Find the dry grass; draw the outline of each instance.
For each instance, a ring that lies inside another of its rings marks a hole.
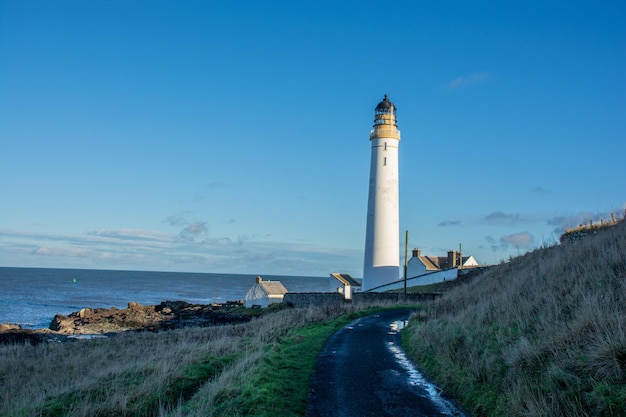
[[[624,213],[620,214],[610,213],[611,219],[609,220],[601,219],[595,223],[590,220],[589,223],[582,223],[575,227],[566,228],[564,235],[566,235],[583,231],[591,231],[611,227],[615,225],[626,218],[626,210],[624,210]]]
[[[104,415],[141,415],[144,410],[159,406],[159,399],[168,397],[165,393],[173,382],[182,380],[189,365],[197,363],[206,363],[217,372],[220,366],[229,364],[221,358],[239,354],[236,350],[241,344],[243,331],[236,326],[225,326],[214,330],[190,329],[161,333],[128,333],[106,340],[97,340],[58,344],[43,344],[36,346],[0,346],[0,415]]]
[[[626,416],[626,221],[595,235],[577,242],[539,249],[494,268],[467,284],[454,289],[435,303],[426,317],[416,315],[405,337],[407,349],[432,377],[463,403],[464,407],[475,415],[546,416]]]
[[[251,409],[239,395],[244,389],[249,393],[264,387],[252,387],[247,383],[268,368],[267,361],[276,360],[276,351],[298,329],[313,325],[328,328],[326,337],[334,331],[330,324],[332,320],[369,306],[346,305],[332,308],[321,306],[304,309],[279,309],[244,324],[199,328],[188,328],[157,333],[145,332],[124,333],[109,339],[38,345],[0,345],[0,416],[193,416],[240,415],[241,410]],[[308,391],[308,375],[294,376],[305,379],[304,397]],[[287,378],[281,382],[287,386],[292,382]],[[298,415],[286,411],[284,415]],[[314,354],[308,361],[314,362]]]

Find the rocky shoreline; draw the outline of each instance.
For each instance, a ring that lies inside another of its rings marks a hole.
[[[242,301],[230,302],[223,304],[191,304],[184,301],[164,301],[158,305],[150,306],[145,306],[135,302],[129,302],[127,309],[109,308],[85,308],[66,316],[58,314],[54,317],[47,329],[24,329],[16,324],[5,323],[0,325],[0,344],[29,343],[34,345],[44,342],[62,342],[79,339],[109,336],[125,331],[153,331],[166,330],[191,326],[204,326],[243,323],[251,320],[256,315],[247,313]]]

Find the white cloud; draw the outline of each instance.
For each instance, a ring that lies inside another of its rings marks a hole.
[[[62,247],[39,247],[33,251],[33,255],[53,256],[74,257],[87,257],[93,255],[92,251],[82,248]]]
[[[521,232],[523,233],[518,233],[506,236],[502,236],[499,240],[503,243],[503,247],[510,245],[518,249],[528,249],[532,247],[534,243],[534,237],[530,233],[526,232]]]

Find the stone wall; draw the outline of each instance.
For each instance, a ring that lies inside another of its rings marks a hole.
[[[286,293],[283,300],[288,305],[299,308],[313,305],[332,304],[340,304],[351,301],[344,301],[343,294],[337,293],[329,293]],[[401,303],[405,302],[404,293],[382,293],[358,292],[353,294],[353,303],[364,303],[386,301],[396,302]],[[413,302],[418,302],[431,301],[442,294],[439,293],[416,293],[412,294],[407,294],[406,301]]]
[[[313,305],[330,304],[341,304],[344,302],[344,298],[343,294],[337,293],[299,293],[289,292],[284,295],[283,302],[291,306],[299,308]]]
[[[608,226],[604,226],[602,227],[596,227],[582,228],[572,231],[567,232],[560,236],[560,243],[571,243],[582,240],[589,236],[594,236],[608,229]]]
[[[578,228],[568,230],[560,236],[560,243],[571,243],[582,240],[589,236],[593,236],[611,229],[618,224],[624,221],[624,217],[620,219],[614,217],[608,221],[601,221],[597,223],[591,223],[588,225],[581,224]],[[626,211],[625,216],[626,218]]]
[[[354,294],[354,302],[367,302],[388,301],[402,303],[406,301],[411,302],[418,302],[431,301],[443,294],[441,293],[410,293],[406,295],[406,300],[403,292],[395,293],[385,293],[364,292],[360,293]]]

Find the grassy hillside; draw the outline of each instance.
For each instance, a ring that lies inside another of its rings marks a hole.
[[[477,277],[469,283],[452,289],[426,312],[414,316],[404,336],[406,350],[431,378],[462,402],[463,407],[473,416],[626,416],[626,220],[612,227],[579,241],[536,250],[498,266]]]
[[[347,304],[342,306],[318,306],[302,309],[289,309],[277,304],[253,321],[242,324],[205,327],[194,327],[157,332],[128,332],[109,339],[62,343],[0,345],[0,416],[15,417],[43,416],[47,417],[90,416],[104,417],[121,416],[137,417],[250,416],[304,416],[310,380],[317,354],[330,335],[356,317],[371,313],[382,304],[361,305]]]

